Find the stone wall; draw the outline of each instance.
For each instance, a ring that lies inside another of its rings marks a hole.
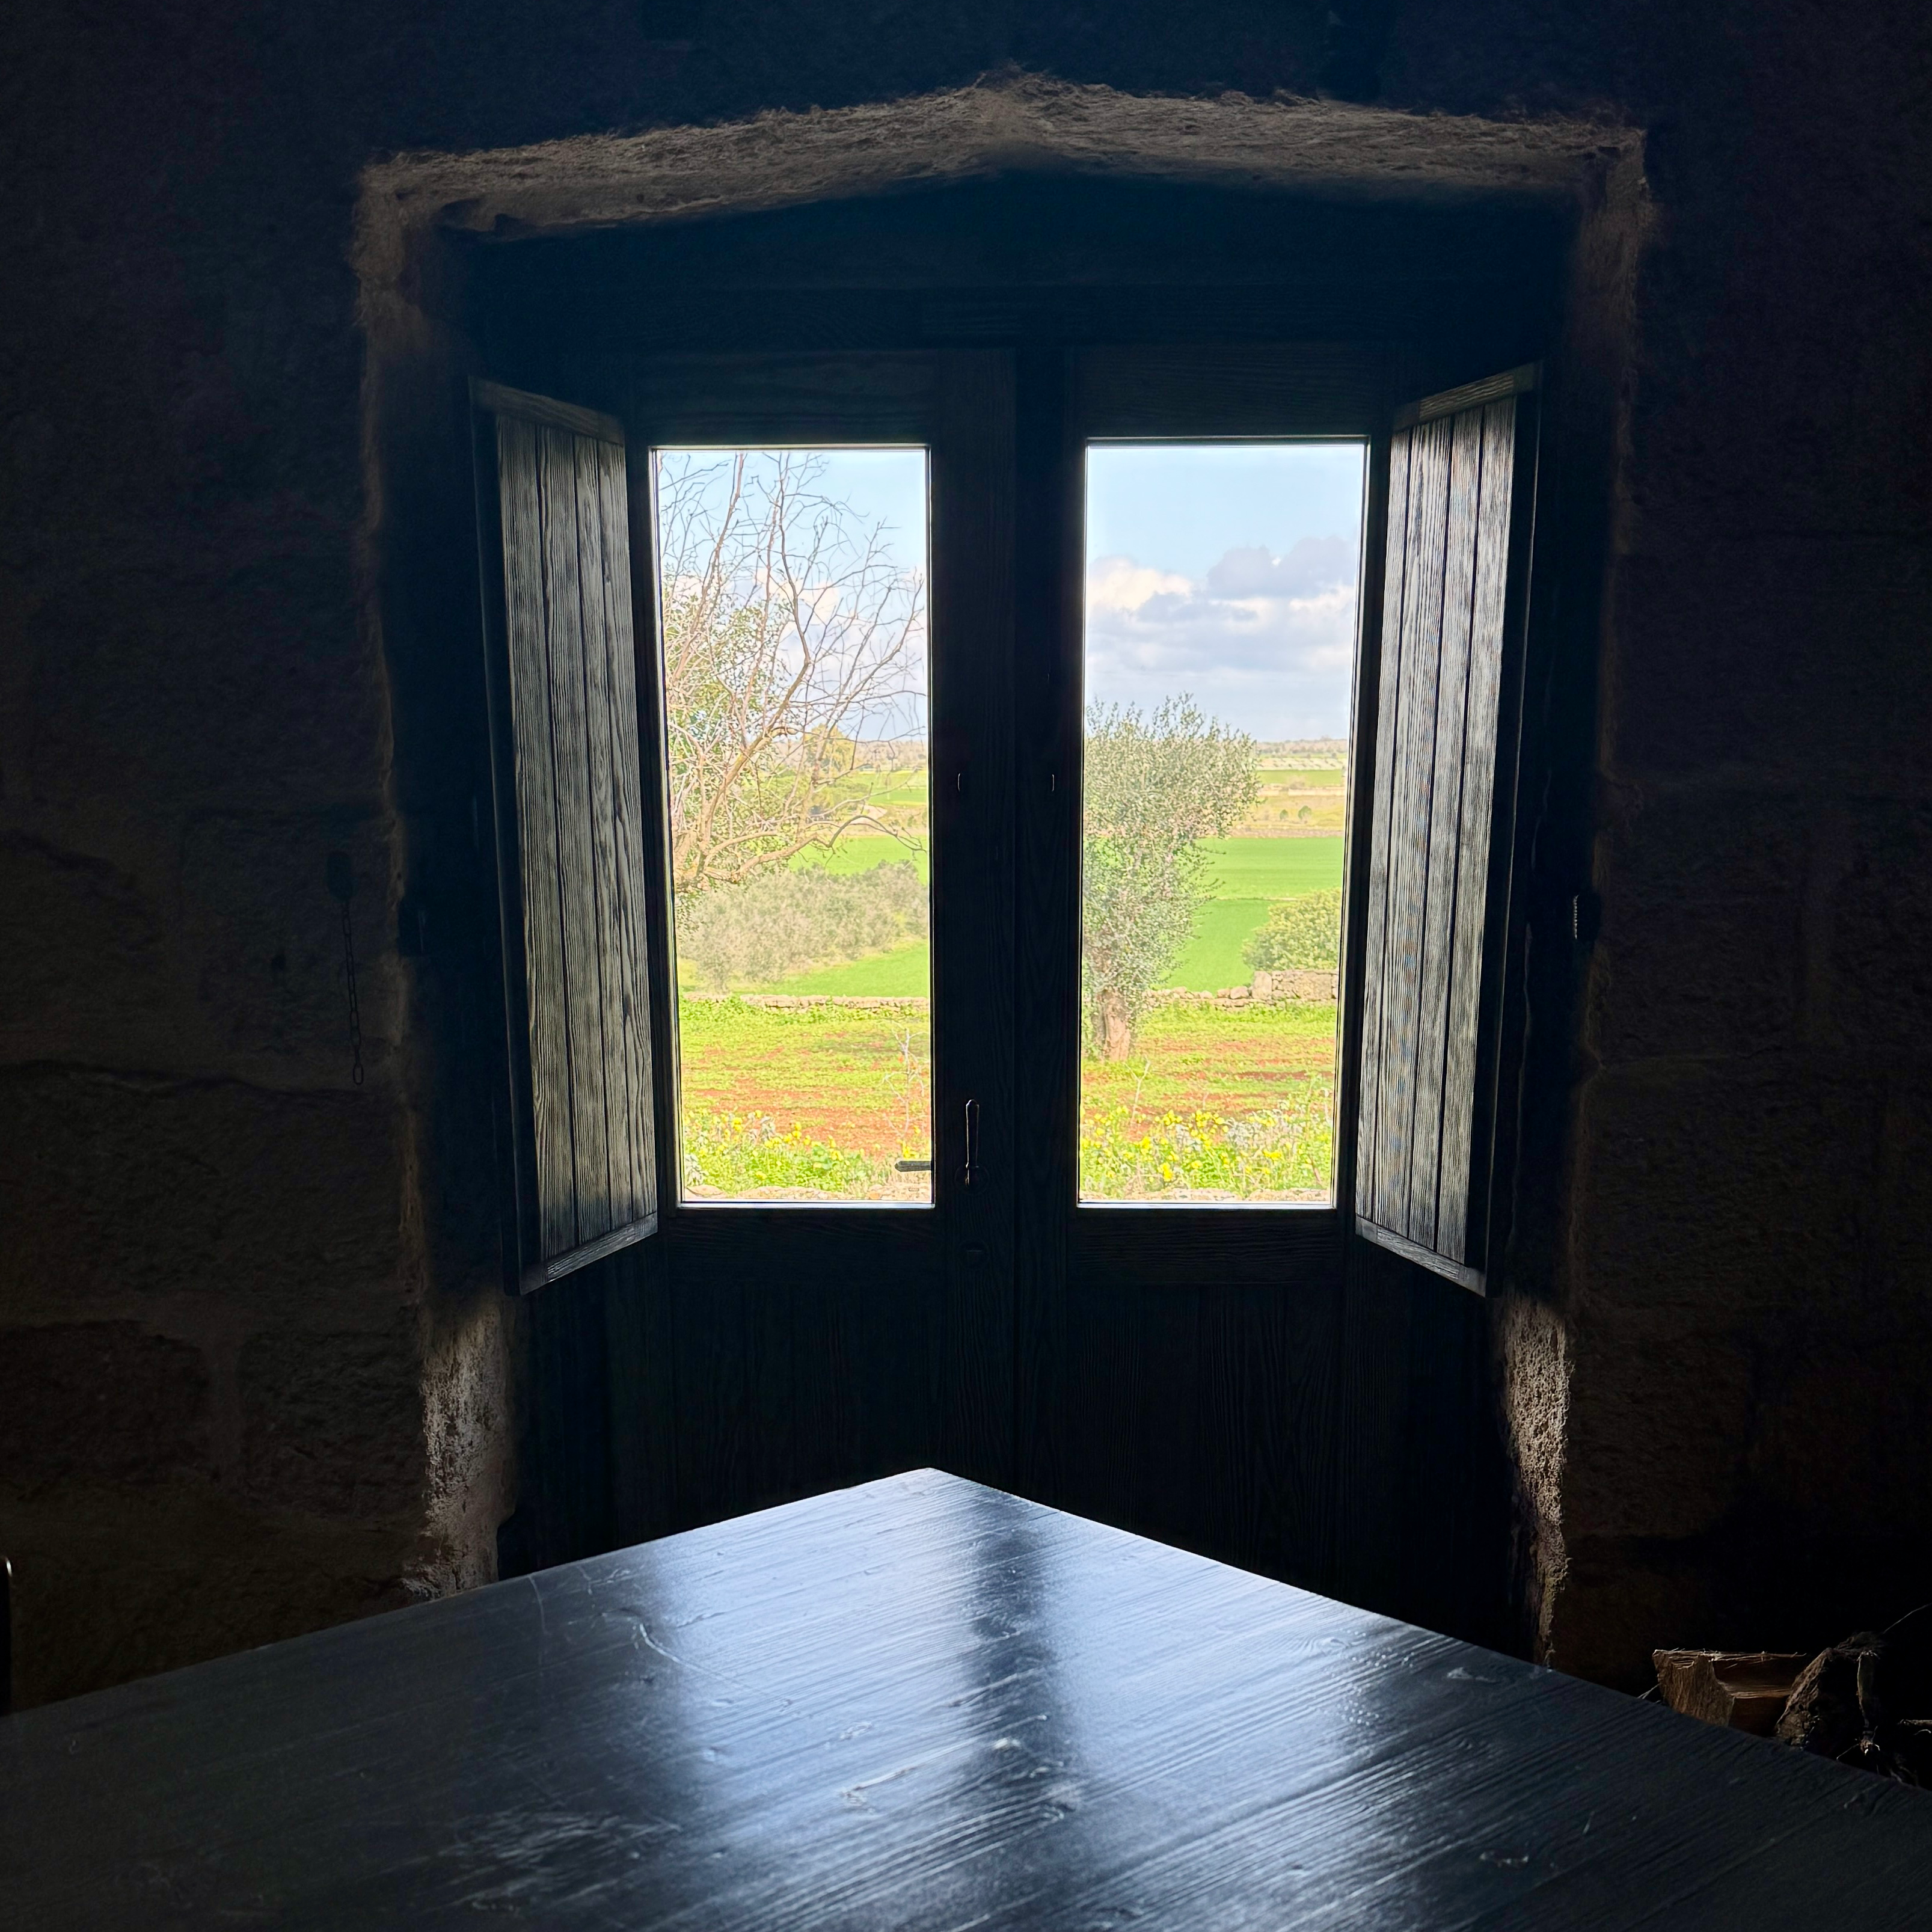
[[[1567,1177],[1549,1250],[1496,1310],[1536,1642],[1564,1666],[1631,1682],[1652,1641],[1810,1642],[1926,1594],[1932,1336],[1924,1247],[1932,1164],[1932,344],[1928,14],[1904,0],[1840,10],[1795,0],[1313,5],[747,8],[740,0],[521,7],[180,8],[32,8],[12,29],[4,134],[14,213],[0,242],[10,302],[0,332],[0,1539],[20,1570],[21,1690],[43,1698],[268,1638],[486,1575],[513,1492],[512,1330],[488,1268],[451,1058],[462,992],[398,944],[399,902],[451,827],[418,797],[408,610],[376,592],[397,476],[366,440],[371,390],[455,364],[422,322],[407,259],[370,280],[354,215],[364,169],[396,149],[470,150],[955,87],[1000,63],[1135,91],[1308,96],[1326,88],[1422,113],[1593,113],[1647,130],[1646,153],[1578,267],[1631,352],[1599,344],[1620,428],[1601,616],[1594,867],[1604,909],[1573,1060]],[[354,864],[367,1080],[351,1082],[327,857]]]

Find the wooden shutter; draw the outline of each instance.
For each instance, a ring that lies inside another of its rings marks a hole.
[[[1532,367],[1428,400],[1397,416],[1390,453],[1366,938],[1354,1208],[1359,1232],[1480,1292],[1484,1285],[1492,1144],[1499,1102],[1498,1040],[1507,942],[1522,677],[1522,637],[1534,483],[1535,371]]]
[[[472,384],[510,1079],[509,1128],[517,1287],[526,1292],[655,1232],[657,1204],[643,876],[642,806],[625,446],[621,425],[598,414],[481,382]]]

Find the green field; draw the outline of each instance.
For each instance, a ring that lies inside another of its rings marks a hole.
[[[849,997],[892,997],[930,996],[930,956],[928,942],[919,940],[867,958],[796,974],[766,988],[749,989],[797,995],[817,994]]]
[[[929,1199],[929,1177],[896,1174],[893,1160],[931,1153],[928,1016],[921,1009],[759,1008],[733,1000],[687,1003],[681,1016],[684,1187],[695,1198]],[[1335,1012],[1332,1004],[1282,1004],[1234,1011],[1180,1006],[1150,1013],[1126,1061],[1084,1063],[1080,1137],[1082,1193],[1089,1199],[1205,1198],[1304,1201],[1325,1198],[1329,1184]]]
[[[894,1159],[929,1154],[929,1012],[927,1009],[756,1008],[734,1000],[686,1001],[680,1012],[685,1186],[695,1198],[908,1201],[930,1198],[928,1176],[896,1173]],[[1083,1055],[1080,1160],[1084,1198],[1305,1201],[1327,1198],[1335,1018],[1333,1006],[1295,1004],[1238,1008],[1156,1007],[1143,1018],[1128,1060],[1112,1064]],[[1207,842],[1213,898],[1202,908],[1172,982],[1198,992],[1247,984],[1252,975],[1241,949],[1276,901],[1340,885],[1343,845],[1340,838],[1233,838]],[[865,959],[797,974],[757,992],[854,998],[929,996],[930,947],[922,940]],[[842,874],[912,859],[928,878],[928,857],[888,837],[846,839],[830,857],[829,869]]]
[[[796,867],[817,866],[834,875],[842,876],[866,872],[884,863],[916,862],[921,880],[930,883],[930,856],[923,840],[916,848],[889,836],[850,836],[841,839],[830,853],[814,850],[799,854],[792,862]]]
[[[1302,838],[1233,838],[1202,841],[1199,849],[1207,856],[1216,898],[1274,899],[1337,887],[1342,884],[1342,841],[1339,836]]]
[[[1270,900],[1216,898],[1199,909],[1196,916],[1192,937],[1172,973],[1170,983],[1194,992],[1211,992],[1248,983],[1255,970],[1242,958],[1242,947],[1252,932],[1266,921]]]
[[[1192,939],[1177,965],[1171,983],[1191,991],[1214,991],[1249,982],[1254,970],[1241,956],[1246,940],[1265,920],[1272,901],[1337,887],[1342,884],[1342,842],[1340,838],[1230,838],[1203,842],[1216,896],[1197,915]],[[929,993],[929,949],[922,941],[873,958],[803,973],[748,991],[799,995],[914,997]],[[916,860],[922,879],[929,879],[928,856],[887,837],[846,839],[832,853],[826,869],[841,874],[864,871],[879,864]]]

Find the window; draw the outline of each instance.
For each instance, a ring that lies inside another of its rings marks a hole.
[[[1535,416],[1533,369],[1430,398],[1392,427],[1376,625],[1357,622],[1375,410],[1367,364],[1304,382],[1299,356],[1081,351],[1049,436],[1023,449],[1012,364],[995,355],[668,364],[681,404],[638,392],[644,427],[480,385],[494,746],[520,1283],[537,1286],[656,1226],[656,1123],[670,1127],[678,1208],[771,1206],[836,1274],[879,1267],[926,1281],[1021,1250],[1094,1282],[1186,1279],[1204,1259],[1266,1280],[1290,1252],[1339,1255],[1335,1217],[1270,1211],[1344,1206],[1364,1236],[1480,1287],[1511,1130],[1512,876]],[[656,623],[635,678],[628,550],[640,492],[626,476],[626,442],[646,448]],[[808,1229],[801,1208],[938,1207],[940,1217],[829,1216]],[[711,1215],[758,1247],[768,1220]],[[652,1075],[652,986],[664,1030]]]
[[[672,448],[654,452],[655,506],[675,980],[680,1197],[686,1202],[929,1202],[932,1198],[930,812],[926,635],[926,454],[922,448]]]
[[[1080,1198],[1097,1202],[1325,1204],[1334,1199],[1334,1128],[1350,729],[1366,445],[1357,441],[1091,443],[1085,461]]]

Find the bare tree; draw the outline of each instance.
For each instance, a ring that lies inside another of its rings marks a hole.
[[[863,741],[924,735],[924,582],[894,560],[885,526],[864,527],[852,509],[823,493],[824,460],[804,452],[668,452],[659,457],[656,476],[674,882],[680,895],[735,884],[861,827],[894,832],[878,806],[891,776]]]

